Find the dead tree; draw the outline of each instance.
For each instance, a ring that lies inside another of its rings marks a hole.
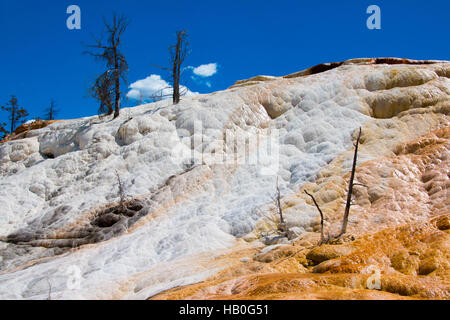
[[[281,195],[279,187],[278,179],[277,177],[276,190],[276,194],[274,198],[273,199],[274,204],[280,219],[280,221],[278,224],[278,231],[285,232],[287,232],[287,227],[284,219],[283,214],[281,203]]]
[[[278,182],[278,178],[276,188],[277,192],[276,197],[276,203],[278,211],[279,217],[280,215],[280,221],[283,225],[285,222],[283,216],[281,204],[281,198],[279,186]]]
[[[173,103],[178,104],[180,100],[180,87],[181,67],[188,53],[189,45],[187,38],[187,31],[185,30],[176,32],[177,41],[175,45],[171,46],[169,49],[171,53],[172,74],[173,84]]]
[[[125,210],[125,203],[126,199],[125,190],[122,179],[117,171],[115,171],[118,183],[119,192],[120,204],[120,208],[121,212],[124,212]]]
[[[172,84],[172,97],[174,105],[180,103],[180,97],[184,95],[187,91],[187,88],[181,89],[181,85],[182,65],[184,61],[189,53],[189,43],[187,39],[188,35],[186,30],[176,31],[176,36],[177,40],[175,45],[169,46],[170,60],[170,68],[163,67],[155,65],[156,67],[169,72],[170,78],[169,82],[173,83]],[[161,98],[165,96],[161,94]]]
[[[346,205],[344,215],[341,232],[338,236],[338,238],[342,236],[346,233],[348,222],[348,218],[350,213],[350,209],[352,204],[352,198],[354,183],[355,176],[357,163],[358,151],[360,141],[362,130],[360,127],[356,143],[354,144],[355,148],[355,149],[352,168],[347,197]]]
[[[96,82],[101,82],[111,77],[114,84],[114,118],[117,118],[120,114],[120,110],[121,90],[120,92],[121,79],[125,84],[127,81],[126,76],[128,69],[128,64],[123,54],[120,50],[120,47],[123,35],[129,24],[128,19],[124,16],[118,16],[114,14],[112,23],[109,23],[104,19],[105,32],[108,37],[105,43],[100,39],[94,38],[96,44],[92,45],[88,45],[87,47],[100,50],[99,52],[93,52],[87,51],[86,53],[105,63],[107,68],[106,72],[102,74]]]
[[[56,107],[56,104],[54,100],[51,100],[50,105],[45,111],[45,115],[44,116],[46,120],[55,120],[55,116],[59,113],[59,111]]]
[[[13,95],[11,95],[11,97],[9,101],[6,105],[7,106],[1,106],[1,110],[6,111],[10,114],[9,115],[8,119],[10,120],[10,133],[12,134],[16,128],[16,127],[18,123],[22,124],[25,123],[26,119],[25,118],[29,115],[28,113],[23,107],[19,107],[17,98]]]
[[[350,213],[350,209],[352,205],[352,201],[353,187],[357,185],[366,187],[364,184],[354,183],[355,176],[356,174],[357,158],[359,145],[362,132],[362,129],[360,128],[356,143],[354,145],[355,149],[352,168],[347,197],[346,205],[342,224],[342,228],[340,234],[332,238],[337,239],[341,237],[346,233],[348,222],[348,218]],[[324,216],[322,211],[316,201],[314,197],[305,190],[305,193],[312,198],[313,201],[320,214],[321,218],[321,244],[328,242],[330,239],[329,235],[325,240],[324,233]]]
[[[309,193],[305,190],[305,193],[309,196],[310,196],[319,212],[321,217],[321,236],[320,245],[328,241],[326,239],[325,241],[324,230],[324,215],[321,209],[315,199],[314,196]]]
[[[52,286],[50,281],[48,277],[46,277],[46,278],[48,285],[48,293],[47,300],[52,300],[51,294],[52,292]]]

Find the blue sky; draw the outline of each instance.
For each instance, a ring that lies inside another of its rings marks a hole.
[[[184,73],[190,91],[205,93],[226,89],[236,81],[261,74],[279,76],[295,72],[320,63],[364,57],[392,56],[419,59],[436,59],[449,60],[450,44],[448,37],[450,30],[450,0],[408,1],[404,0],[388,1],[299,1],[278,0],[272,1],[241,0],[237,1],[199,0],[183,1],[129,0],[125,1],[113,0],[38,0],[0,0],[0,31],[2,47],[0,51],[0,105],[6,104],[11,94],[15,94],[32,117],[42,116],[51,99],[55,99],[60,110],[59,118],[74,118],[96,114],[98,103],[87,95],[89,84],[102,69],[101,65],[83,53],[82,43],[91,43],[91,34],[99,35],[102,30],[102,15],[109,19],[114,11],[124,14],[132,21],[123,39],[123,51],[130,65],[129,85],[152,75],[166,75],[152,65],[168,65],[167,47],[173,43],[175,30],[187,29],[190,35],[191,51],[185,65],[195,67],[213,63],[217,65],[217,72],[209,77],[194,76],[193,67]],[[81,8],[81,30],[68,30],[66,26],[66,8],[73,3]],[[366,8],[373,3],[381,8],[382,30],[368,30]],[[0,120],[6,121],[6,114],[0,111]],[[136,105],[131,99],[127,105]]]

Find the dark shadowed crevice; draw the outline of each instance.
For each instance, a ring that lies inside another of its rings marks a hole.
[[[289,79],[307,76],[322,73],[339,67],[345,65],[373,65],[382,64],[397,65],[401,64],[410,65],[427,65],[439,63],[444,61],[424,60],[415,60],[400,58],[387,57],[385,58],[361,58],[346,60],[348,61],[338,62],[322,63],[301,71],[281,77],[285,79]],[[243,80],[236,81],[234,85],[230,87],[230,89],[238,87],[249,86],[257,84],[268,81],[272,81],[280,78],[276,77],[262,76],[257,76],[252,78]]]
[[[412,60],[400,58],[375,58],[374,64],[388,64],[393,65],[398,64],[417,65],[424,65],[435,64],[436,62],[437,61],[425,60]]]
[[[328,71],[336,68],[343,65],[345,63],[343,62],[333,62],[331,63],[325,63],[317,65],[305,70],[289,75],[282,77],[287,79],[300,77],[310,75],[316,74]]]
[[[412,65],[426,65],[438,63],[438,61],[428,60],[414,60],[399,58],[385,57],[387,58],[369,58],[353,59],[342,62],[337,62],[325,63],[317,65],[305,70],[282,77],[287,79],[291,78],[295,78],[305,76],[312,75],[324,72],[334,69],[343,65],[361,65],[382,64],[397,65],[401,64]]]
[[[55,155],[51,153],[47,152],[48,153],[41,153],[41,156],[45,159],[55,159]]]
[[[33,247],[56,248],[74,248],[88,244],[93,244],[105,241],[125,233],[127,229],[136,223],[143,216],[147,215],[148,211],[139,200],[132,200],[125,203],[124,206],[118,205],[111,206],[97,212],[92,217],[90,222],[82,226],[79,226],[65,232],[61,232],[57,234],[50,232],[33,232],[21,230],[6,237],[5,242],[18,245],[28,245]]]

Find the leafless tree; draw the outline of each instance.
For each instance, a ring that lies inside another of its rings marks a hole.
[[[118,172],[116,171],[115,171],[118,183],[119,192],[120,204],[120,208],[123,213],[125,210],[125,200],[126,202],[125,188],[122,180]]]
[[[56,104],[54,100],[51,100],[50,105],[45,111],[45,115],[44,115],[46,120],[54,120],[56,115],[60,112],[59,111],[56,107]]]
[[[127,81],[128,64],[120,48],[122,37],[129,24],[129,20],[124,15],[118,16],[114,13],[112,23],[108,23],[105,18],[103,20],[105,28],[105,32],[107,35],[107,39],[105,43],[100,39],[94,37],[95,43],[94,45],[88,45],[89,48],[100,50],[101,51],[89,51],[85,52],[106,63],[107,71],[100,76],[95,83],[98,85],[107,83],[111,80],[114,84],[114,118],[117,118],[120,114],[120,108],[121,90],[120,92],[121,79],[125,84]],[[95,93],[96,88],[92,89]],[[108,108],[108,114],[110,111]],[[107,106],[107,104],[102,105]]]
[[[284,219],[283,214],[281,203],[281,196],[278,179],[277,177],[276,188],[276,193],[274,198],[273,199],[274,204],[277,212],[279,216],[278,230],[282,232],[288,232],[287,227]]]
[[[342,236],[346,233],[348,222],[348,218],[350,213],[350,209],[352,204],[352,196],[353,192],[354,182],[356,171],[358,152],[359,145],[362,132],[362,129],[360,128],[356,143],[354,144],[355,148],[351,174],[349,185],[349,189],[348,189],[346,205],[344,215],[341,232],[338,236],[338,238]]]
[[[177,40],[176,44],[170,47],[169,50],[171,54],[172,73],[173,83],[173,103],[178,104],[180,100],[180,85],[181,67],[188,53],[189,47],[189,43],[187,40],[187,33],[186,29],[181,31],[177,31],[176,34]]]
[[[17,124],[23,124],[26,120],[25,118],[29,115],[27,111],[22,107],[19,107],[17,98],[13,95],[11,95],[11,97],[9,101],[6,105],[7,106],[1,106],[1,110],[6,111],[10,114],[9,115],[8,119],[10,120],[10,133],[12,134],[16,128]]]
[[[50,281],[48,277],[46,277],[46,280],[48,284],[48,295],[47,300],[52,300],[51,294],[52,292],[52,286]]]
[[[360,128],[356,143],[354,145],[355,149],[352,168],[347,197],[346,205],[342,224],[342,228],[340,234],[332,238],[338,239],[342,237],[347,231],[348,219],[350,213],[350,209],[352,205],[352,201],[353,187],[356,185],[360,185],[366,187],[366,186],[358,183],[354,183],[356,173],[357,159],[359,145],[362,132],[362,129]],[[305,190],[305,193],[312,198],[313,201],[320,214],[321,218],[321,244],[325,243],[331,240],[329,235],[326,239],[324,233],[324,216],[322,211],[320,207],[316,201],[313,195],[312,195]]]
[[[181,83],[181,76],[183,71],[182,66],[186,58],[189,53],[189,49],[188,34],[186,30],[176,31],[176,44],[169,46],[170,60],[170,68],[155,66],[161,69],[169,72],[170,76],[170,80],[169,80],[172,84],[172,97],[174,105],[180,103],[180,97],[187,93],[187,87],[182,88]],[[164,98],[161,90],[161,95],[157,97]]]

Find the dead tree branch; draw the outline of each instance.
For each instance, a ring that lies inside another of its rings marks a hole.
[[[47,276],[46,280],[48,284],[48,295],[47,300],[52,300],[51,294],[52,292],[52,286],[50,281],[48,277]]]
[[[118,183],[119,192],[120,202],[120,208],[123,213],[125,210],[125,201],[126,199],[125,190],[122,179],[117,171],[115,171]]]
[[[278,211],[280,218],[280,222],[284,224],[285,222],[283,216],[283,214],[281,204],[281,196],[278,181],[278,177],[277,180],[277,184],[276,188],[277,192],[276,197],[276,202]]]
[[[320,207],[316,201],[313,195],[309,193],[305,190],[304,192],[312,199],[314,203],[320,214],[321,218],[321,237],[320,244],[322,244],[326,242],[324,235],[324,215]]]

